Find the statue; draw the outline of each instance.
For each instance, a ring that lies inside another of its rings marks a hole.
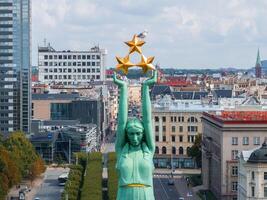
[[[119,107],[118,124],[117,131],[115,148],[117,156],[117,168],[119,180],[119,185],[117,195],[117,200],[154,200],[153,183],[153,169],[154,171],[153,158],[155,147],[154,135],[152,132],[151,103],[149,93],[149,86],[156,82],[157,78],[157,72],[155,71],[150,79],[146,80],[142,85],[142,121],[136,118],[128,119],[128,104],[127,83],[117,78],[115,73],[114,76],[114,82],[118,85],[120,92]]]
[[[154,200],[153,181],[153,169],[154,171],[153,157],[155,149],[155,144],[154,135],[152,129],[151,102],[149,92],[149,86],[153,85],[157,80],[157,71],[152,70],[152,77],[143,82],[141,90],[142,102],[142,119],[134,118],[128,119],[128,99],[127,82],[124,81],[118,78],[114,71],[113,80],[116,85],[118,85],[120,93],[119,102],[118,124],[115,147],[117,158],[117,162],[116,167],[119,179],[118,184],[117,200]],[[129,54],[124,58],[118,58],[117,56],[118,63],[117,67],[126,73],[128,72],[128,68],[134,66],[129,60]],[[145,72],[154,68],[151,63],[154,59],[151,57],[147,59],[142,55],[141,61],[137,66],[142,67]],[[130,52],[135,50],[141,53],[140,49],[130,46]],[[134,43],[137,45],[142,43],[142,41]],[[134,35],[133,40],[136,39]]]

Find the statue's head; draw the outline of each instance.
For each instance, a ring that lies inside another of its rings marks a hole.
[[[143,139],[144,132],[144,128],[143,125],[139,119],[135,118],[131,119],[130,119],[127,121],[126,128],[127,137],[130,144],[130,145],[135,146],[139,146],[141,143]]]

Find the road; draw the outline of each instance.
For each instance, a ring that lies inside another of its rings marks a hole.
[[[178,199],[180,196],[175,186],[173,185],[168,185],[168,178],[166,177],[154,176],[154,190],[155,200],[178,200]]]
[[[35,197],[39,197],[42,200],[59,200],[62,192],[63,192],[64,188],[64,186],[59,186],[58,183],[58,176],[62,174],[64,172],[68,171],[68,169],[60,168],[48,168],[46,171],[44,176],[44,180],[36,194]]]

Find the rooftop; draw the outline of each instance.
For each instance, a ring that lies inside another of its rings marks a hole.
[[[267,122],[267,111],[224,111],[220,112],[215,113],[217,114],[206,113],[205,111],[204,116],[211,118],[216,121],[223,123],[232,124],[243,123],[256,124],[266,124]]]

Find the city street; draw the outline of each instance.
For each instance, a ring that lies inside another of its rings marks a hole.
[[[168,177],[166,177],[154,176],[154,191],[155,199],[158,200],[178,200],[179,196],[180,197],[178,192],[175,186],[173,185],[168,185]]]
[[[60,199],[61,193],[63,192],[64,188],[64,186],[59,186],[58,183],[58,176],[65,172],[66,172],[70,169],[58,168],[48,168],[45,173],[43,182],[40,186],[35,197],[35,198],[38,197],[42,200],[54,200]]]

